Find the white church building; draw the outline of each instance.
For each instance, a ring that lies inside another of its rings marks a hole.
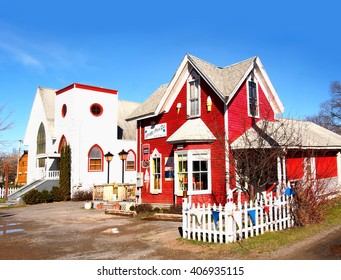
[[[59,165],[60,151],[63,144],[68,143],[71,149],[71,193],[77,190],[90,190],[94,185],[110,183],[121,183],[124,173],[124,183],[136,184],[136,128],[134,122],[126,123],[125,118],[134,111],[138,103],[118,100],[118,91],[111,89],[75,83],[59,90],[38,87],[29,119],[23,143],[28,149],[27,184],[33,184],[38,181],[59,180]],[[128,153],[126,161],[121,161],[118,153],[123,150]],[[109,151],[113,156],[110,164],[106,161],[105,156]]]

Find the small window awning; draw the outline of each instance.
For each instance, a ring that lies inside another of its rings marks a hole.
[[[186,143],[210,143],[216,140],[216,138],[210,130],[206,125],[200,118],[195,118],[197,119],[190,119],[188,120],[177,130],[166,140],[166,142],[171,144]]]

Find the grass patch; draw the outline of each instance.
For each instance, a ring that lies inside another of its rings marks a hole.
[[[0,198],[0,203],[5,203],[6,201],[4,198]]]

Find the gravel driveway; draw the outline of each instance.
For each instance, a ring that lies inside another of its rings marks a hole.
[[[119,259],[124,260],[149,259],[167,260],[192,259],[231,259],[230,255],[218,254],[213,250],[208,250],[203,246],[181,242],[179,238],[179,228],[182,222],[164,221],[156,221],[142,220],[138,218],[125,217],[105,214],[104,210],[91,209],[85,210],[82,202],[58,202],[60,203],[43,204],[12,208],[0,208],[0,259],[5,260],[35,259],[56,260],[60,259],[73,260]],[[336,227],[327,232],[321,233],[321,237],[315,236],[315,240],[302,242],[284,250],[280,250],[269,256],[257,256],[261,259],[341,259],[341,242],[340,227]],[[328,235],[328,242],[325,241]],[[315,247],[319,244],[323,245]]]

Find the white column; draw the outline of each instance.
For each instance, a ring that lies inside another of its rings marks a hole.
[[[337,155],[337,167],[338,183],[338,187],[341,188],[341,152],[338,152]]]

